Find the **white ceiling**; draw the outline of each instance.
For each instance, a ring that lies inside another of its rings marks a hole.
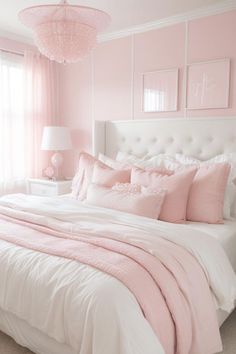
[[[105,11],[110,14],[112,21],[106,32],[122,31],[123,29],[162,19],[183,13],[196,10],[203,7],[224,3],[224,0],[70,0],[70,4],[76,4],[98,8]],[[32,32],[19,22],[17,15],[20,10],[26,7],[52,3],[59,3],[59,0],[0,0],[0,33],[7,33],[28,38],[32,37]]]

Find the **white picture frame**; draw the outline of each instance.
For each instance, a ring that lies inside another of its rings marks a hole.
[[[178,96],[179,74],[179,68],[168,69],[148,72],[142,74],[142,112],[146,113],[159,112],[168,112],[177,111],[178,107]]]
[[[216,60],[203,62],[195,63],[188,65],[187,72],[187,87],[186,98],[187,104],[186,108],[190,110],[209,109],[221,109],[229,107],[230,81],[230,58]]]

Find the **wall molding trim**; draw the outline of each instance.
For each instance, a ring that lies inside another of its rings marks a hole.
[[[191,20],[219,14],[233,10],[236,10],[236,0],[225,0],[220,3],[197,9],[196,10],[183,13],[159,20],[146,23],[140,25],[127,28],[123,30],[102,34],[98,36],[98,41],[99,43],[115,39],[117,39],[140,33],[149,31],[177,24],[183,22],[187,22]]]

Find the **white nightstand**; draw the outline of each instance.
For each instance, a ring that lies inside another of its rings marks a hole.
[[[71,192],[71,186],[72,180],[55,181],[44,179],[28,179],[27,184],[27,193],[32,195],[45,196],[56,196],[64,194],[67,194]]]

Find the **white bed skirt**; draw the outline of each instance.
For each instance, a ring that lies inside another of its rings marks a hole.
[[[16,342],[22,346],[26,347],[32,351],[37,354],[78,354],[70,347],[64,344],[60,343],[49,337],[37,329],[34,328],[25,322],[14,315],[1,309],[0,310],[0,331],[8,335],[13,338]],[[220,326],[222,325],[229,315],[229,314],[221,310],[220,309],[217,313],[219,325]]]
[[[60,343],[49,337],[37,329],[34,328],[25,322],[14,315],[1,309],[0,310],[0,331],[8,335],[14,339],[20,346],[26,347],[32,351],[37,354],[78,354],[71,348],[67,345]]]

